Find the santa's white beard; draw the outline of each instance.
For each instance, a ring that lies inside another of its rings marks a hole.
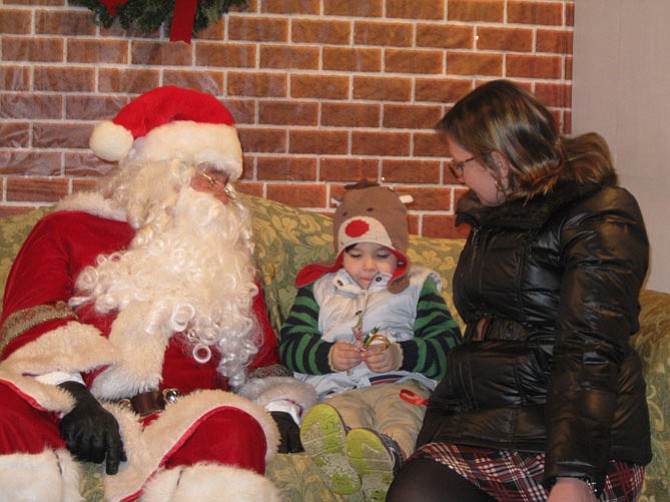
[[[254,296],[257,292],[250,242],[250,224],[247,211],[233,202],[225,205],[209,194],[196,191],[186,185],[177,194],[172,206],[155,205],[153,210],[146,211],[128,250],[98,257],[97,265],[85,269],[76,281],[78,295],[70,302],[74,306],[93,301],[98,312],[122,311],[135,302],[141,302],[150,306],[146,322],[146,335],[163,338],[165,343],[176,333],[183,333],[191,345],[194,359],[203,361],[208,359],[208,351],[218,351],[221,355],[219,370],[235,386],[244,382],[246,366],[258,349],[259,335],[252,305]]]

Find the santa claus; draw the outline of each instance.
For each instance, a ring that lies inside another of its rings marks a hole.
[[[105,462],[105,498],[111,501],[150,500],[279,500],[278,491],[262,474],[276,451],[297,451],[297,423],[302,412],[314,402],[313,389],[291,378],[278,361],[275,334],[270,326],[253,264],[249,212],[235,200],[232,184],[242,171],[242,149],[229,111],[211,95],[175,87],[161,87],[137,97],[112,120],[99,124],[93,131],[90,144],[97,156],[120,164],[93,192],[71,195],[35,226],[15,260],[5,291],[0,334],[0,500],[79,501],[79,461]]]

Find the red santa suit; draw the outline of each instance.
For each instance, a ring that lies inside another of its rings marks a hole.
[[[0,334],[0,473],[0,495],[20,496],[37,475],[46,481],[25,495],[41,500],[79,500],[78,483],[79,467],[68,452],[57,428],[61,418],[75,406],[72,395],[52,383],[77,375],[118,421],[127,458],[116,474],[104,477],[106,500],[134,500],[143,494],[143,500],[210,500],[236,492],[237,500],[278,500],[278,494],[270,482],[260,476],[275,453],[279,439],[275,423],[264,407],[274,400],[284,400],[308,407],[314,398],[291,379],[282,377],[274,332],[268,319],[262,293],[254,294],[251,311],[257,327],[256,346],[246,366],[247,385],[238,385],[234,394],[222,372],[221,358],[235,356],[213,348],[211,357],[198,359],[192,344],[179,331],[152,327],[155,305],[134,298],[118,308],[100,309],[94,301],[70,302],[77,293],[77,280],[85,269],[97,266],[100,256],[114,256],[115,252],[127,250],[138,237],[130,214],[102,211],[93,203],[94,211],[59,210],[45,217],[35,226],[14,262],[5,291]],[[165,406],[146,409],[147,416],[141,416],[124,400],[138,395],[169,398]],[[257,291],[258,284],[249,284],[248,291]],[[181,394],[173,400],[172,388]]]

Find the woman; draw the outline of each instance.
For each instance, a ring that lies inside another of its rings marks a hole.
[[[472,227],[454,276],[454,301],[467,326],[463,345],[453,349],[448,359],[447,374],[432,395],[417,443],[418,450],[398,474],[389,491],[388,501],[560,501],[634,500],[641,487],[644,468],[651,458],[648,413],[640,359],[628,342],[638,329],[638,296],[648,268],[648,243],[642,216],[633,195],[619,187],[605,140],[593,133],[571,138],[561,137],[552,115],[531,93],[509,81],[501,80],[484,84],[458,102],[438,124],[454,159],[449,168],[470,190],[459,202],[457,221]]]

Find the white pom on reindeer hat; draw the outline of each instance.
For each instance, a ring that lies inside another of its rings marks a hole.
[[[228,173],[232,182],[242,174],[242,150],[230,111],[212,95],[174,86],[165,86],[156,88],[141,95],[129,103],[111,120],[100,123],[95,127],[90,139],[90,147],[99,158],[109,161],[129,161],[135,163],[179,159],[195,164],[210,163],[217,169]]]

